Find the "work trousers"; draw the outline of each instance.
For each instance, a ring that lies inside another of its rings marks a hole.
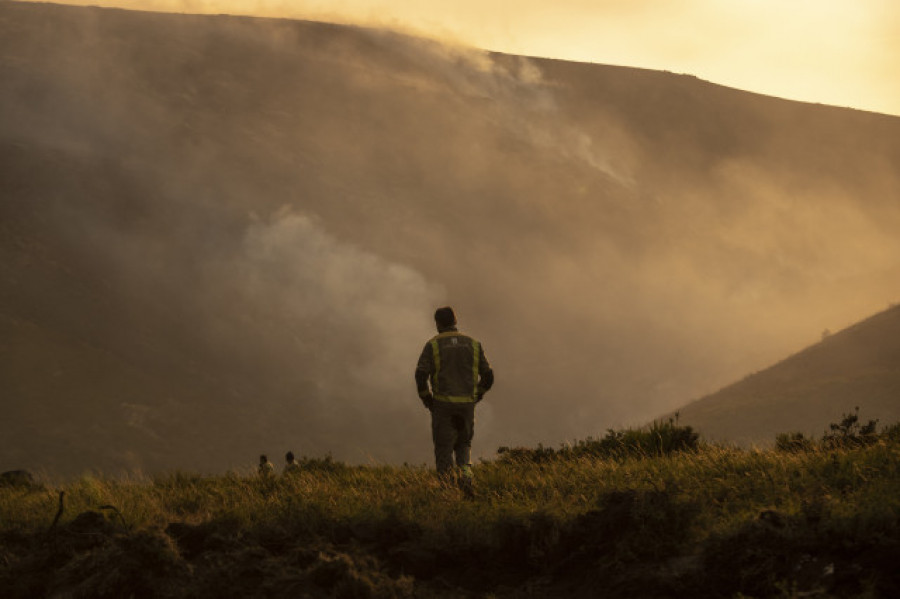
[[[431,411],[432,417],[432,430],[436,467],[440,474],[451,470],[455,459],[456,465],[462,467],[470,465],[471,445],[474,432],[474,419],[475,403],[455,403],[436,400]]]

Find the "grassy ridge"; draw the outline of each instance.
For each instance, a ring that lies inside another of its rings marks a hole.
[[[792,596],[813,591],[825,596],[896,596],[900,589],[896,565],[900,559],[900,447],[895,428],[857,444],[811,443],[799,451],[746,451],[709,446],[653,456],[618,454],[608,457],[560,451],[550,458],[525,451],[476,465],[477,498],[465,501],[459,490],[424,467],[353,467],[328,460],[305,460],[302,474],[271,479],[235,476],[207,477],[177,472],[149,480],[83,478],[64,487],[66,508],[58,523],[51,527],[59,502],[57,489],[0,489],[0,592],[2,596],[181,597],[441,597],[596,596],[602,587],[604,596]]]

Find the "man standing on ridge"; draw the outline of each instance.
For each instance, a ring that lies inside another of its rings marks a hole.
[[[471,495],[474,487],[470,460],[471,446],[474,430],[474,418],[475,406],[493,385],[494,375],[480,342],[471,337],[458,332],[455,313],[451,307],[443,307],[436,310],[434,317],[438,334],[427,342],[419,358],[415,372],[415,378],[419,397],[432,416],[432,430],[436,467],[439,474],[449,475],[453,468],[454,454],[456,465],[463,470],[460,485],[467,494]]]

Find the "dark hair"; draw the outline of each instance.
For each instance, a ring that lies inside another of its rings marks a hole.
[[[435,311],[434,318],[436,325],[440,328],[448,328],[457,324],[456,316],[452,308],[448,306],[439,308]]]
[[[260,461],[267,461],[267,456],[265,454],[261,454],[260,457]]]
[[[287,461],[291,461],[294,460],[294,456],[295,457],[292,451],[288,451],[285,456],[285,457]]]

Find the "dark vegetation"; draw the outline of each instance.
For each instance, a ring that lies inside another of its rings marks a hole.
[[[829,429],[821,439],[820,443],[822,447],[829,449],[835,449],[868,445],[877,442],[880,438],[888,437],[896,440],[900,434],[900,425],[895,425],[887,429],[880,434],[877,431],[878,420],[870,420],[863,425],[859,419],[859,410],[857,406],[853,413],[844,414],[840,422],[829,424]],[[800,432],[778,434],[776,438],[776,448],[782,451],[806,451],[814,448],[816,441],[807,437]]]
[[[57,491],[42,487],[0,489],[0,592],[3,597],[598,597],[893,597],[900,593],[900,520],[900,437],[897,425],[878,432],[852,413],[819,438],[766,451],[741,450],[700,443],[691,429],[667,421],[642,430],[611,431],[603,438],[558,449],[509,450],[476,466],[477,497],[466,501],[458,489],[422,467],[350,466],[330,459],[304,459],[301,474],[264,478],[233,475],[214,477],[177,472],[145,480],[83,478],[64,487],[66,507],[63,517],[50,522],[60,500]]]
[[[677,417],[664,421],[655,421],[646,429],[608,430],[606,435],[599,439],[589,438],[555,449],[539,444],[536,449],[500,447],[498,453],[502,462],[526,460],[537,463],[550,460],[583,458],[587,457],[602,458],[655,457],[663,456],[682,451],[698,450],[699,444],[699,435],[689,426],[677,426]]]

